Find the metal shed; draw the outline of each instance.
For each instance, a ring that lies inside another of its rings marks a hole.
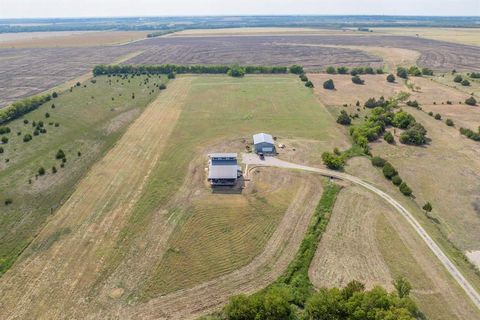
[[[235,185],[238,178],[241,174],[241,170],[238,165],[236,153],[214,153],[209,155],[209,166],[208,179],[213,186],[231,185]]]
[[[263,133],[260,133],[253,135],[253,139],[254,147],[256,153],[273,154],[277,153],[276,152],[275,145],[273,138],[270,134]]]

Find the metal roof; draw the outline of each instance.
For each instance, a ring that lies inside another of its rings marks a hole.
[[[209,168],[209,172],[208,179],[237,179],[237,174],[238,166],[236,165],[210,165]]]
[[[273,137],[269,134],[263,133],[260,133],[253,135],[253,139],[255,145],[256,144],[265,142],[267,143],[274,144],[274,142]]]
[[[208,156],[212,159],[214,158],[223,160],[232,159],[236,159],[237,157],[237,153],[213,153]]]

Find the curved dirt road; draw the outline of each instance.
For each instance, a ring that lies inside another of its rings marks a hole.
[[[348,181],[361,186],[373,192],[381,197],[385,200],[404,216],[427,245],[461,287],[462,287],[474,304],[480,309],[480,295],[466,279],[440,248],[427,233],[424,229],[407,209],[389,195],[379,189],[356,177],[348,174],[331,170],[318,168],[295,164],[271,157],[266,157],[265,160],[260,160],[258,156],[254,154],[243,154],[243,163],[250,165],[259,165],[285,168],[303,170],[318,173],[322,175]]]

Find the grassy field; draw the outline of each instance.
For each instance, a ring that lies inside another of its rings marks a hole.
[[[157,95],[158,90],[151,94],[153,84],[143,85],[144,77],[139,77],[129,80],[106,78],[96,78],[96,84],[89,81],[62,94],[57,98],[21,118],[4,125],[10,128],[11,132],[3,136],[10,138],[7,144],[2,145],[4,151],[0,156],[0,198],[1,202],[0,227],[0,269],[3,273],[34,237],[48,218],[70,195],[78,181],[88,170],[115,142],[135,118],[142,112],[144,107]],[[40,133],[37,137],[33,133],[36,129],[31,125],[43,121],[47,133]],[[61,169],[61,160],[55,158],[59,148],[65,152],[67,161]],[[32,135],[33,139],[27,143],[22,141],[26,134]],[[38,171],[41,166],[47,171],[44,176],[38,176]],[[14,202],[7,206],[3,203],[9,198]],[[52,166],[57,168],[58,173],[52,174]],[[155,82],[165,82],[157,78]],[[134,92],[136,99],[131,99]]]
[[[373,28],[374,33],[378,33],[395,35],[406,36],[411,36],[443,41],[465,44],[470,45],[480,46],[480,30],[477,28]]]
[[[312,194],[313,190],[306,190],[298,175],[273,170],[254,174],[242,194],[212,194],[205,182],[206,153],[217,151],[231,151],[242,152],[254,132],[267,131],[279,137],[291,139],[300,138],[316,140],[327,150],[336,145],[335,137],[342,137],[332,119],[315,97],[295,76],[248,76],[240,80],[223,76],[185,76],[177,78],[136,121],[103,160],[97,163],[68,200],[23,255],[18,264],[0,280],[4,293],[2,300],[10,306],[8,314],[54,317],[60,314],[86,314],[101,310],[114,310],[140,298],[148,299],[163,293],[191,286],[240,268],[250,262],[263,251],[289,207],[291,223],[281,222],[285,231],[296,223],[295,214],[302,211],[294,208],[306,203],[303,194]],[[87,299],[102,307],[91,309],[92,304],[76,305],[76,299]],[[59,288],[54,292],[49,291],[53,283]],[[31,304],[32,295],[42,296]],[[286,243],[281,242],[272,247],[286,247]],[[312,200],[320,196],[315,191]]]
[[[8,34],[0,35],[0,48],[40,48],[63,47],[84,47],[97,46],[114,45],[126,43],[137,40],[146,38],[148,32],[142,31],[95,31],[91,32],[38,32],[14,34]]]

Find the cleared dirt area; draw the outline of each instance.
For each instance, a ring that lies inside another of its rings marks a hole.
[[[411,36],[436,40],[480,46],[480,28],[373,28],[374,33],[390,34],[392,35]]]
[[[78,305],[87,292],[103,262],[105,251],[112,247],[133,206],[140,195],[150,172],[160,156],[169,135],[173,129],[180,113],[179,105],[189,84],[189,79],[179,79],[169,87],[168,93],[163,94],[152,103],[133,124],[113,149],[107,153],[103,160],[96,164],[89,173],[79,184],[76,190],[51,221],[41,232],[14,267],[0,279],[2,307],[0,312],[3,319],[13,316],[23,318],[57,318],[65,316],[66,310]],[[60,234],[60,230],[70,230]]]
[[[351,230],[350,233],[355,233],[359,229],[358,216],[371,215],[366,219],[373,238],[362,237],[368,241],[345,241],[343,248],[339,247],[334,253],[338,259],[332,259],[333,264],[330,269],[335,268],[343,271],[341,261],[345,262],[344,252],[355,249],[368,255],[353,255],[358,259],[349,263],[377,265],[387,269],[390,277],[395,278],[402,276],[406,277],[413,285],[412,295],[421,309],[429,319],[476,319],[480,314],[478,310],[465,298],[464,293],[453,281],[445,269],[432,254],[407,222],[379,198],[356,190],[351,192],[359,196],[353,205],[351,199],[346,197],[340,197],[336,203],[331,222],[341,222],[347,226],[330,223],[329,228],[336,230]],[[348,172],[357,175],[393,195],[398,194],[397,198],[405,205],[412,208],[402,197],[393,185],[383,177],[380,171],[372,167],[368,159],[362,158],[355,158],[350,160],[347,168]],[[333,286],[340,279],[341,274],[324,274],[318,273],[321,285]],[[374,255],[376,264],[370,260],[371,254],[369,250],[373,246],[381,255]],[[346,213],[337,211],[337,206],[341,208],[346,205],[350,209]],[[340,213],[342,219],[334,220],[335,213]],[[387,281],[381,284],[387,287],[391,287],[391,282]],[[344,273],[345,278],[350,277],[352,270]],[[358,187],[347,187],[343,192]],[[378,277],[374,275],[371,279],[378,281]],[[342,234],[342,238],[349,239],[347,235]],[[330,238],[322,238],[320,249],[323,241]],[[317,256],[321,256],[321,252],[317,252]],[[322,265],[318,265],[321,271]]]
[[[110,31],[108,32],[41,32],[24,34],[20,37],[13,37],[6,35],[0,35],[0,48],[38,48],[61,47],[86,47],[122,44],[146,38],[147,32],[143,31]]]

